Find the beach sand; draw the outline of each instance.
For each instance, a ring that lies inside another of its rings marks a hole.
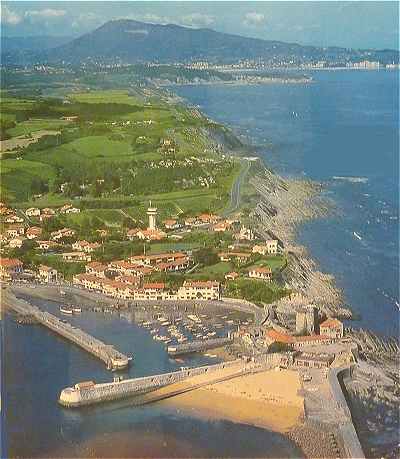
[[[222,419],[264,428],[281,433],[285,433],[302,423],[304,413],[303,398],[297,394],[301,386],[300,378],[297,372],[286,370],[268,370],[259,373],[241,376],[229,380],[206,386],[164,400],[157,403],[183,411],[189,414],[204,417],[208,419]],[[210,375],[201,375],[184,382],[173,385],[156,392],[159,394],[196,384],[206,382]],[[235,370],[226,369],[212,375],[216,378],[226,376]]]

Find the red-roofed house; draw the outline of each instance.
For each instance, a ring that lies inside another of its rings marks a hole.
[[[272,277],[272,272],[271,268],[267,267],[256,267],[249,270],[249,278],[259,279],[262,280],[267,281],[271,281]]]
[[[35,239],[42,235],[42,230],[40,227],[32,226],[27,229],[26,234],[27,239]]]
[[[0,259],[0,278],[7,279],[9,279],[18,274],[22,272],[23,268],[23,264],[19,259],[1,258]]]
[[[90,263],[85,266],[85,270],[87,274],[96,276],[102,278],[106,278],[106,274],[107,266],[99,262],[94,261]]]
[[[320,335],[329,336],[327,337],[336,338],[342,338],[343,336],[344,330],[343,323],[338,320],[334,318],[328,318],[328,319],[321,323],[320,326]]]

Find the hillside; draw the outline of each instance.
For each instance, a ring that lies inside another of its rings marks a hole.
[[[399,56],[398,51],[390,50],[354,50],[336,47],[321,48],[277,41],[270,41],[217,32],[210,29],[194,29],[171,24],[165,25],[143,23],[132,20],[114,20],[106,23],[95,30],[71,41],[35,56],[36,59],[52,62],[66,61],[72,63],[78,63],[84,61],[118,61],[126,63],[149,62],[179,62],[205,59],[216,62],[235,62],[241,59],[256,59],[261,58],[266,61],[278,63],[290,61],[300,63],[322,60],[333,62],[358,61],[363,59],[376,60],[385,63],[394,61],[398,62]]]

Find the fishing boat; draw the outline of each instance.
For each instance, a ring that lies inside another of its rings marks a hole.
[[[61,313],[71,315],[73,314],[73,309],[69,307],[62,306],[61,305],[59,309]]]

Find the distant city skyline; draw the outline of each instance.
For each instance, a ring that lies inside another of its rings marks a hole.
[[[122,2],[82,2],[78,1],[70,2],[59,1],[47,2],[32,1],[28,2],[2,2],[1,18],[2,36],[16,36],[49,35],[75,37],[95,29],[111,19],[127,18],[145,22],[166,24],[171,23],[197,28],[204,27],[223,32],[270,40],[278,40],[316,46],[338,46],[352,48],[399,48],[399,7],[397,2],[378,1],[374,2],[297,2],[282,1],[278,2],[139,2],[132,1]]]

